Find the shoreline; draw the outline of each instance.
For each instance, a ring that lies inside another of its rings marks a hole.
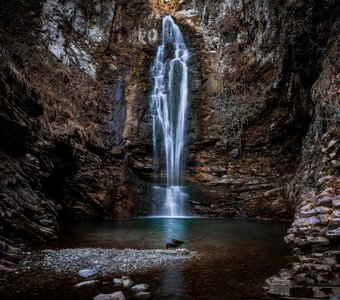
[[[111,273],[120,274],[124,274],[139,271],[145,271],[156,267],[200,258],[196,251],[190,251],[184,248],[180,248],[173,250],[154,249],[150,250],[105,248],[67,248],[65,249],[47,249],[23,253],[23,260],[18,264],[18,269],[25,269],[42,268],[51,269],[60,273],[77,273],[83,269],[97,269],[101,275],[107,275]]]

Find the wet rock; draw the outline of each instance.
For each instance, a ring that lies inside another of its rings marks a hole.
[[[178,247],[184,243],[183,241],[175,239],[173,239],[172,238],[171,243],[167,243],[166,245],[166,249],[173,249]]]
[[[90,281],[85,281],[78,283],[75,285],[73,286],[78,288],[80,287],[82,287],[93,286],[98,284],[101,282],[98,280],[88,280]]]
[[[80,270],[78,274],[79,274],[79,276],[83,278],[87,278],[95,275],[99,273],[101,271],[97,269],[82,269],[84,270]]]
[[[146,290],[150,287],[149,286],[148,284],[142,283],[143,284],[139,284],[132,286],[131,290],[137,293],[142,292],[148,291]]]
[[[123,283],[123,279],[121,278],[114,278],[113,281],[114,286],[121,286]]]
[[[124,300],[126,299],[124,295],[121,291],[120,291],[109,294],[99,294],[92,299],[96,300]]]
[[[174,249],[177,247],[172,243],[166,243],[166,244],[165,248],[168,249]]]
[[[175,247],[178,247],[184,243],[183,241],[175,239],[172,239],[171,242],[174,246],[175,244]]]
[[[124,288],[129,288],[129,287],[133,286],[134,283],[133,282],[130,278],[125,278],[127,277],[123,278],[122,279],[122,284]]]
[[[135,296],[136,299],[149,299],[151,294],[150,292],[138,292]]]

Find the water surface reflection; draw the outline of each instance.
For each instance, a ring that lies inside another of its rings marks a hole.
[[[263,222],[240,219],[178,218],[157,218],[153,217],[116,220],[108,222],[81,222],[69,227],[64,233],[62,239],[52,246],[57,247],[106,247],[143,249],[164,248],[166,243],[174,239],[184,240],[183,247],[197,251],[203,257],[199,260],[189,263],[166,266],[141,274],[133,275],[137,280],[151,284],[152,299],[217,299],[266,299],[262,288],[267,278],[274,274],[288,262],[290,255],[290,249],[284,244],[283,239],[287,229],[287,224],[279,222]]]

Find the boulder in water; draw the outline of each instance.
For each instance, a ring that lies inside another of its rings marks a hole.
[[[184,242],[180,240],[174,239],[171,240],[172,244],[173,244],[177,247],[183,244]]]
[[[173,249],[177,247],[172,243],[166,243],[166,249]]]
[[[178,247],[184,243],[183,241],[175,239],[172,239],[171,242],[167,243],[166,245],[166,249],[173,249]]]

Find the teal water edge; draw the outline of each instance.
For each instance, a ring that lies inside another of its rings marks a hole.
[[[198,252],[200,259],[185,263],[163,266],[155,270],[134,275],[134,279],[150,284],[152,299],[220,299],[272,299],[265,295],[263,288],[266,279],[278,272],[279,269],[285,267],[290,258],[290,249],[284,244],[283,237],[287,229],[287,224],[282,222],[265,222],[240,219],[180,218],[157,217],[115,220],[108,222],[81,222],[69,227],[60,241],[53,245],[58,248],[69,247],[104,247],[146,249],[165,248],[165,244],[173,239],[177,239],[185,242],[181,247]]]

